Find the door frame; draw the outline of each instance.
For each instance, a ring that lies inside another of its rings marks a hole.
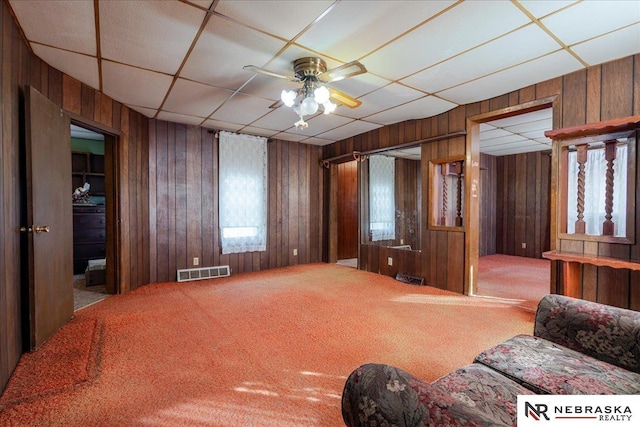
[[[472,166],[466,168],[465,185],[465,200],[470,201],[466,204],[464,217],[470,219],[466,228],[465,249],[465,268],[464,295],[473,295],[477,289],[479,250],[480,202],[479,198],[480,172],[480,124],[499,119],[518,115],[548,108],[552,108],[553,122],[553,129],[559,128],[560,110],[559,95],[555,95],[521,104],[468,117],[466,121],[466,165]],[[555,207],[550,205],[551,212],[555,211]],[[555,227],[552,222],[551,226],[552,234]],[[553,221],[553,215],[549,218]],[[552,265],[552,275],[554,274]],[[551,238],[553,243],[553,234]]]
[[[120,247],[121,240],[120,231],[120,188],[119,143],[122,133],[118,130],[91,120],[69,111],[63,110],[69,115],[72,124],[85,128],[104,135],[105,167],[105,217],[106,239],[105,251],[106,259],[110,260],[106,266],[106,289],[109,294],[117,294],[121,293],[122,274],[121,270]]]

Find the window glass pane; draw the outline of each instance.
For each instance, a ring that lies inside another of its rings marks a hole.
[[[389,240],[395,240],[395,158],[378,155],[372,155],[369,159],[369,189],[370,229],[372,241]]]

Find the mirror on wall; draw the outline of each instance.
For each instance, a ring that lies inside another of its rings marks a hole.
[[[420,250],[421,197],[421,154],[420,146],[387,151],[369,155],[362,161],[361,176],[361,190],[363,195],[362,218],[362,243],[378,245],[410,250]]]

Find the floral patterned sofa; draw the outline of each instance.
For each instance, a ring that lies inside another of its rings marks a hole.
[[[378,364],[365,364],[354,370],[347,380],[342,397],[342,415],[347,426],[516,426],[516,395],[533,394],[640,394],[640,312],[633,311],[558,295],[552,294],[544,297],[538,305],[533,335],[519,335],[483,352],[476,357],[473,363],[430,383],[396,367]]]

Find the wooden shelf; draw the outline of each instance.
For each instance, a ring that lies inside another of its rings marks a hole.
[[[596,256],[592,256],[580,254],[566,253],[560,253],[554,250],[555,251],[549,251],[542,254],[544,258],[552,260],[577,263],[582,264],[590,264],[602,267],[607,267],[619,269],[627,269],[636,271],[640,271],[640,262],[619,259],[610,257]]]

